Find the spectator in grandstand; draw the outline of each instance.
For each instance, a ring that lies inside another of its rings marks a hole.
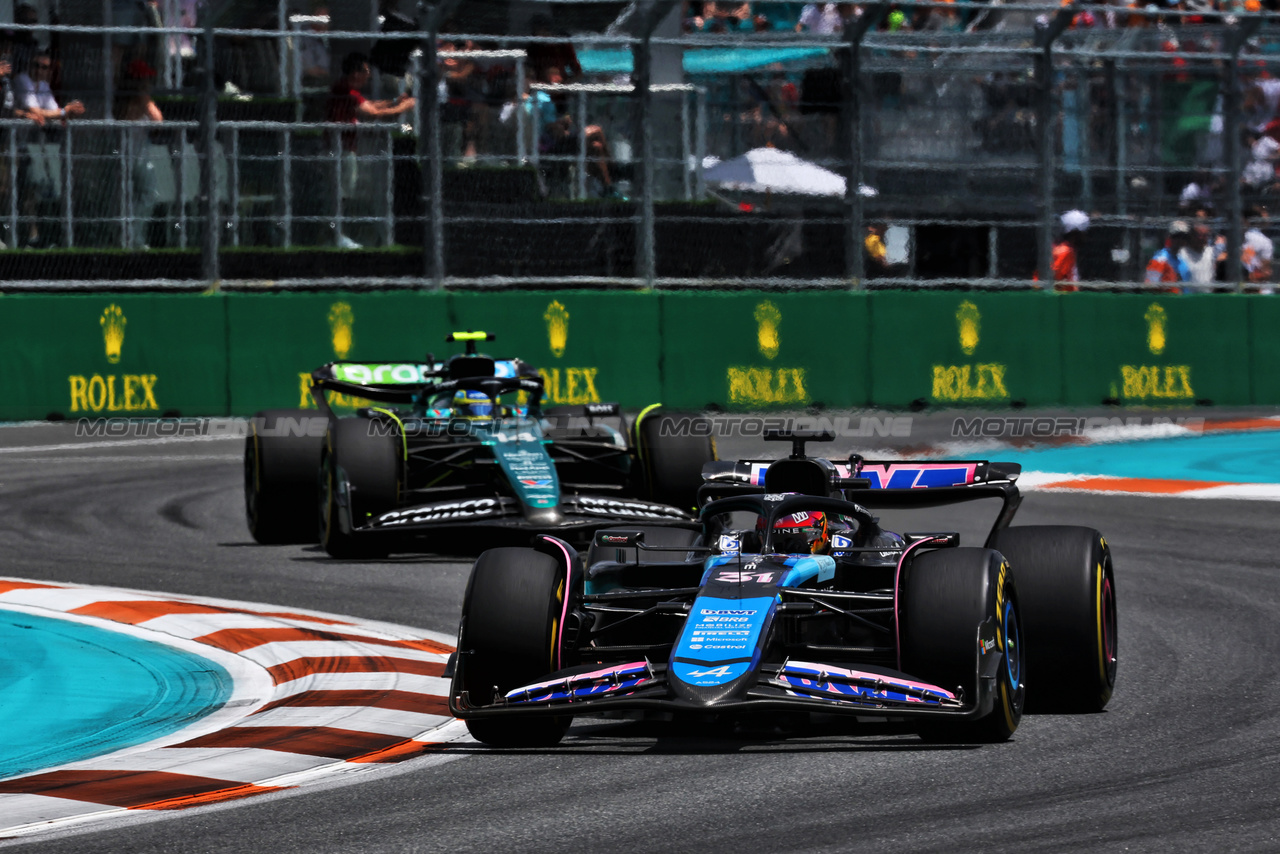
[[[762,85],[749,75],[743,75],[742,83],[746,88],[746,97],[752,104],[741,117],[748,130],[748,148],[770,147],[786,150],[794,149],[797,141],[791,127],[796,118],[800,96],[798,88],[779,67],[772,71],[769,83]]]
[[[1033,150],[1037,136],[1035,128],[1035,85],[1028,75],[1016,76],[1010,73],[997,71],[981,83],[986,107],[986,115],[975,122],[984,150],[993,153],[1011,153]]]
[[[1280,158],[1280,142],[1270,135],[1246,132],[1246,141],[1249,145],[1250,161],[1243,169],[1241,179],[1245,190],[1257,193],[1267,193],[1276,191],[1277,178],[1276,165]]]
[[[27,29],[14,31],[10,34],[11,50],[11,65],[21,73],[29,67],[36,54],[40,52],[40,45],[34,31]],[[39,17],[37,9],[30,4],[22,3],[14,8],[14,23],[19,25],[34,26],[39,23]]]
[[[4,45],[0,57],[0,92],[2,92],[2,101],[0,101],[0,118],[12,118],[15,105],[15,99],[10,78],[12,69],[8,44]]]
[[[550,190],[553,195],[569,195],[569,166],[576,157],[581,145],[586,145],[585,163],[588,195],[601,198],[612,198],[618,195],[613,185],[610,148],[602,127],[598,125],[586,125],[581,139],[572,116],[566,113],[561,115],[549,129],[547,154],[556,159],[551,162],[548,174],[551,184]]]
[[[42,126],[51,121],[63,121],[84,114],[84,105],[76,99],[63,106],[59,105],[50,87],[53,65],[52,56],[46,51],[42,51],[32,58],[26,72],[18,74],[14,81],[15,113],[21,117],[27,118]]]
[[[1169,227],[1164,245],[1153,257],[1146,267],[1145,283],[1149,285],[1162,285],[1170,286],[1189,281],[1191,277],[1191,270],[1181,256],[1181,252],[1187,245],[1191,237],[1192,230],[1190,224],[1184,220],[1175,220]],[[1179,287],[1165,287],[1166,290],[1179,291]]]
[[[1056,290],[1079,290],[1074,284],[1080,280],[1078,265],[1078,249],[1090,225],[1090,218],[1081,210],[1072,210],[1060,215],[1060,230],[1052,251],[1052,271]]]
[[[807,3],[802,10],[795,28],[797,32],[805,32],[817,35],[840,35],[843,30],[844,21],[850,13],[844,11],[845,7],[840,4],[828,2],[829,3]]]
[[[885,240],[886,227],[883,222],[876,222],[867,226],[864,241],[865,275],[869,278],[874,278],[886,275],[890,268]]]
[[[1178,251],[1179,260],[1184,262],[1189,272],[1189,282],[1204,285],[1214,281],[1219,263],[1225,259],[1225,242],[1215,239],[1208,224],[1199,220],[1192,224],[1188,240]]]
[[[552,42],[542,41],[529,43],[526,48],[526,61],[533,70],[536,79],[544,82],[548,80],[548,72],[552,69],[558,70],[562,81],[570,83],[581,82],[583,71],[572,43],[566,39],[560,42]],[[537,15],[532,18],[531,27],[532,35],[539,38],[547,38],[560,37],[553,31],[551,17],[544,15]]]
[[[1246,223],[1248,227],[1243,236],[1241,260],[1246,279],[1252,285],[1260,286],[1272,281],[1273,271],[1274,242],[1258,228],[1260,222],[1268,219],[1267,209],[1259,205],[1253,207],[1247,212]]]
[[[1210,172],[1206,171],[1199,174],[1180,191],[1179,202],[1179,214],[1183,216],[1195,216],[1197,211],[1213,211],[1215,206],[1215,196],[1221,189],[1221,181]]]
[[[487,123],[488,106],[485,99],[484,80],[478,67],[472,59],[464,56],[442,56],[440,60],[442,75],[446,90],[446,99],[442,107],[442,121],[448,126],[454,126],[460,137],[457,147],[462,156],[464,164],[473,162],[477,155],[477,138],[480,126]],[[443,51],[467,51],[476,49],[474,44],[469,40],[458,43],[445,41],[440,45]]]
[[[331,58],[327,34],[329,27],[329,10],[326,4],[318,4],[310,11],[310,16],[316,19],[306,24],[305,34],[298,38],[297,60],[300,71],[302,87],[313,88],[325,85],[331,76]]]
[[[919,7],[916,11],[915,19],[912,23],[912,29],[935,32],[954,33],[963,31],[964,25],[958,10],[952,5],[944,7]]]
[[[345,57],[342,64],[342,75],[332,86],[327,111],[327,122],[356,125],[362,119],[375,119],[401,115],[416,107],[416,100],[405,93],[395,99],[369,100],[360,91],[368,85],[371,78],[369,59],[364,53],[352,52]],[[338,192],[343,199],[356,197],[359,182],[359,165],[357,155],[357,135],[353,132],[342,132],[340,136],[342,166]],[[335,236],[338,245],[344,248],[357,248],[359,244],[339,231]]]
[[[751,2],[715,2],[708,0],[699,4],[690,4],[701,8],[691,8],[691,17],[686,19],[692,30],[719,33],[752,29],[759,30],[768,28],[768,21],[764,16],[753,14]]]
[[[1262,132],[1280,112],[1280,78],[1260,77],[1245,84],[1243,95],[1242,108],[1245,119],[1245,125],[1254,131]]]
[[[154,211],[159,198],[154,163],[151,156],[150,131],[145,125],[137,125],[127,131],[129,138],[128,155],[131,180],[133,217],[130,222],[130,247],[149,249],[147,234]],[[133,60],[126,68],[121,91],[112,112],[117,120],[157,124],[163,122],[163,115],[151,96],[151,86],[157,72],[143,60]]]
[[[14,81],[15,116],[28,119],[48,131],[54,131],[57,125],[84,114],[84,106],[79,100],[68,102],[64,107],[59,105],[50,87],[53,65],[52,56],[46,51],[42,51],[31,58],[27,71],[17,75]],[[55,171],[56,152],[50,152],[46,137],[36,137],[25,148],[21,180],[23,213],[27,220],[26,246],[38,246],[42,243],[37,217],[38,209],[42,204],[56,200],[60,193]]]

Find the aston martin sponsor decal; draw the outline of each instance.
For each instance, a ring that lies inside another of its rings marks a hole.
[[[684,512],[666,505],[626,499],[620,499],[586,496],[579,496],[567,503],[572,503],[578,512],[590,515],[625,517],[658,517],[678,519],[688,518]]]
[[[493,498],[479,498],[459,501],[443,502],[383,514],[376,519],[375,526],[389,526],[407,524],[417,524],[449,520],[478,518],[501,515],[501,507],[499,501]]]

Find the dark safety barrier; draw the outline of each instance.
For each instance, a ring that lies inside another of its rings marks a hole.
[[[631,409],[659,401],[676,408],[768,409],[887,407],[1280,404],[1280,380],[1271,368],[1280,358],[1280,303],[1267,296],[993,292],[607,292],[583,291],[243,293],[204,295],[115,294],[0,297],[0,354],[6,367],[0,402],[0,420],[123,415],[147,417],[249,414],[261,408],[309,406],[307,374],[330,360],[415,361],[460,351],[443,340],[452,329],[482,329],[498,336],[482,349],[500,357],[518,356],[543,371],[549,405],[615,401]]]

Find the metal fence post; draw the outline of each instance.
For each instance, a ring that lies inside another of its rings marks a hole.
[[[217,122],[217,105],[214,78],[214,33],[212,12],[204,6],[204,21],[202,38],[203,56],[203,86],[200,128],[204,156],[200,158],[200,185],[199,204],[203,222],[201,248],[201,263],[202,277],[209,282],[216,282],[220,277],[219,249],[218,206],[215,169],[213,159],[216,146]]]
[[[15,249],[21,245],[21,238],[19,230],[18,217],[19,202],[18,197],[18,157],[17,136],[19,131],[17,126],[12,124],[7,127],[8,135],[9,205],[9,225],[10,241]]]
[[[427,228],[424,237],[424,272],[434,290],[442,289],[445,275],[444,217],[442,195],[443,172],[439,100],[439,83],[440,75],[437,53],[437,36],[440,25],[458,4],[459,0],[442,0],[438,3],[424,3],[420,5],[421,54],[419,72],[418,126],[420,130],[418,160],[423,180],[423,196]]]
[[[1055,215],[1054,202],[1054,126],[1053,42],[1068,28],[1078,8],[1074,3],[1058,10],[1052,19],[1042,15],[1036,22],[1035,44],[1038,50],[1036,71],[1039,84],[1037,118],[1039,138],[1039,163],[1041,175],[1041,231],[1038,237],[1037,270],[1042,281],[1052,287],[1053,277],[1052,264]]]
[[[586,101],[586,91],[578,91],[576,101],[576,116],[575,120],[577,125],[578,146],[575,164],[576,168],[575,185],[575,198],[582,201],[586,196],[586,151],[587,147],[586,138],[586,118],[587,114]]]
[[[848,157],[844,203],[846,209],[845,224],[845,254],[846,278],[853,289],[863,288],[865,278],[864,207],[861,190],[863,171],[862,144],[862,102],[860,48],[866,33],[880,21],[888,11],[888,4],[876,3],[864,7],[852,26],[847,26],[844,33],[846,43],[842,58],[846,114],[841,133]]]
[[[114,25],[112,0],[103,0],[102,10],[104,25],[108,30],[103,33],[103,86],[104,106],[103,118],[109,120],[113,117],[115,71],[114,64],[114,55],[113,36],[110,30]],[[15,73],[27,71],[25,69],[15,69]]]
[[[1241,148],[1240,129],[1242,125],[1242,101],[1239,76],[1239,54],[1245,42],[1255,34],[1261,25],[1261,18],[1251,18],[1239,23],[1228,24],[1224,40],[1224,47],[1230,56],[1223,82],[1223,124],[1229,175],[1229,230],[1225,279],[1238,290],[1243,290],[1242,246],[1243,242],[1243,203],[1240,177],[1241,173]]]
[[[633,87],[638,98],[637,109],[640,174],[640,219],[637,236],[636,272],[646,288],[652,288],[656,277],[656,258],[654,201],[656,177],[652,123],[654,113],[652,85],[652,34],[670,9],[670,3],[659,0],[645,0],[637,5],[643,11],[638,20],[640,25],[639,42],[633,45]]]
[[[74,184],[72,171],[73,151],[72,137],[73,139],[72,123],[68,123],[64,132],[64,154],[66,166],[63,171],[63,200],[64,230],[63,243],[65,247],[70,248],[75,245],[74,236],[73,193]]]

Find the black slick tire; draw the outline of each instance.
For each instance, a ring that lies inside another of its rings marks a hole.
[[[1100,533],[1092,528],[1064,526],[1020,526],[999,531],[992,544],[1011,564],[1018,580],[1025,627],[1028,667],[1033,677],[1028,693],[1029,712],[1054,714],[1099,712],[1108,704],[1114,690],[1117,668],[1117,622],[1114,571],[1109,547]]]
[[[276,409],[257,412],[251,421],[244,452],[244,483],[246,518],[250,533],[257,542],[264,544],[298,544],[315,543],[318,539],[314,513],[318,490],[318,474],[324,440],[323,430],[312,429],[325,420],[318,412],[296,409]]]
[[[489,705],[504,692],[535,682],[568,664],[561,660],[561,620],[568,591],[565,567],[549,555],[527,548],[501,548],[484,551],[474,565],[465,596],[459,637],[460,679],[472,705]],[[557,745],[569,727],[570,717],[519,716],[466,720],[469,733],[480,742],[497,747],[541,747]]]
[[[716,450],[710,422],[702,417],[672,412],[658,407],[643,411],[632,428],[632,439],[638,458],[645,493],[649,499],[689,511],[696,507],[698,489],[703,483],[701,472],[704,464],[716,459]]]
[[[388,541],[383,538],[366,538],[343,531],[339,521],[338,491],[340,474],[345,478],[350,490],[351,518],[357,526],[372,516],[394,509],[397,504],[401,486],[402,440],[398,434],[384,430],[371,430],[372,421],[362,417],[331,420],[324,442],[319,501],[320,515],[320,542],[327,553],[337,558],[369,558],[386,556]]]
[[[994,708],[980,719],[957,721],[942,720],[922,722],[918,731],[926,742],[995,743],[1006,741],[1019,725],[1025,701],[1019,598],[1010,567],[996,550],[980,548],[957,548],[928,552],[914,558],[906,568],[900,591],[901,649],[903,671],[953,692],[958,685],[968,692],[976,685],[979,625],[991,619],[995,626],[995,649],[1004,655],[997,672]]]

